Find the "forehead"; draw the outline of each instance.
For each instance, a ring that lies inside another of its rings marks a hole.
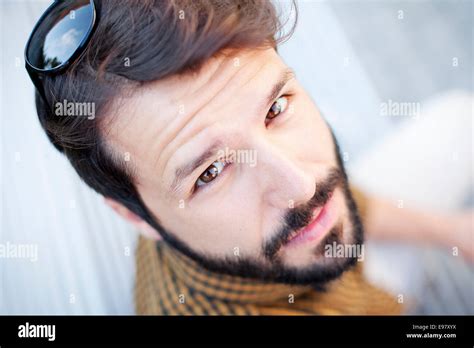
[[[228,53],[224,56],[210,59],[199,72],[191,75],[177,76],[154,82],[142,88],[127,99],[120,100],[114,112],[113,121],[108,125],[106,140],[117,152],[130,154],[132,163],[138,168],[136,180],[138,184],[143,183],[145,177],[155,176],[177,149],[190,138],[203,131],[212,119],[218,117],[220,108],[233,103],[237,106],[240,101],[255,98],[254,92],[247,87],[251,85],[257,88],[259,84],[267,82],[276,71],[284,69],[284,65],[274,49],[263,50],[241,51]]]

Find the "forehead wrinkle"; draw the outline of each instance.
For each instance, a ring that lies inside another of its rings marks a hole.
[[[210,136],[209,144],[215,143],[207,149],[204,153],[200,155],[192,162],[184,166],[175,169],[173,181],[170,186],[172,195],[179,193],[182,182],[186,179],[188,173],[192,173],[197,168],[207,161],[209,157],[212,157],[219,147],[223,147],[224,144],[233,143],[237,136],[231,132],[230,134]],[[242,83],[235,87],[240,89],[253,81],[266,64],[262,64],[257,71]],[[192,141],[197,136],[204,131],[208,131],[214,127],[217,121],[210,125],[201,127],[194,136],[185,141],[184,144]],[[221,90],[226,90],[225,85]],[[189,168],[194,169],[192,172]],[[210,134],[214,134],[212,130]]]
[[[223,85],[219,84],[214,88],[218,91],[199,103],[201,104],[195,111],[185,114],[183,118],[177,109],[169,122],[165,122],[165,127],[153,128],[158,134],[165,134],[161,141],[152,141],[148,153],[159,155],[153,157],[151,170],[156,169],[161,161],[164,165],[159,168],[163,168],[161,178],[161,183],[164,184],[164,179],[163,174],[166,174],[170,159],[177,152],[172,150],[181,147],[187,142],[191,141],[196,135],[209,126],[204,124],[201,127],[193,128],[192,120],[202,113],[207,108],[211,109],[216,107],[216,105],[209,106],[218,98],[225,100],[219,100],[219,103],[224,103],[229,98],[236,93],[236,90],[242,89],[260,76],[261,70],[269,65],[268,59],[264,59],[262,64],[258,58],[258,69],[248,69],[256,66],[254,57],[258,55],[254,52],[246,57],[249,59],[237,67],[231,67],[232,74],[217,80],[225,79]],[[219,72],[233,63],[232,57],[229,59],[222,59],[216,64],[216,68],[212,69],[202,81],[187,97],[183,97],[187,92],[180,93],[178,97],[171,100],[188,99],[192,101],[198,98],[192,98],[197,94],[218,76]],[[242,83],[238,83],[235,87],[229,88],[229,86],[235,79],[237,75],[242,76],[244,71],[252,70],[251,71]],[[178,86],[176,82],[186,83],[186,78],[182,79],[179,77],[174,79],[172,83]],[[179,136],[186,130],[191,129],[188,136]],[[172,101],[166,103],[172,107]],[[157,133],[153,138],[160,138]],[[163,142],[167,144],[163,148]],[[226,98],[222,98],[223,94]],[[157,151],[162,147],[161,151]],[[165,155],[169,152],[169,156]],[[178,143],[179,145],[173,146]]]
[[[194,86],[186,81],[186,77],[189,79],[195,79],[195,75],[191,74],[182,75],[174,75],[162,80],[150,82],[141,87],[142,102],[146,104],[149,111],[154,113],[153,117],[160,117],[160,110],[170,107],[171,111],[176,110],[166,121],[166,119],[157,127],[142,127],[138,138],[148,140],[146,145],[149,149],[146,153],[154,154],[166,152],[166,145],[161,151],[157,151],[167,143],[169,138],[176,132],[173,128],[179,129],[181,123],[188,123],[189,119],[185,119],[180,121],[178,116],[179,110],[179,101],[184,99],[183,96],[189,94],[187,98],[192,101],[192,97],[195,93],[199,92],[203,85],[207,84],[212,77],[212,74],[194,88],[193,92],[187,92]],[[147,160],[151,165],[151,170],[155,170],[162,156],[154,156]],[[156,94],[162,94],[168,100],[164,102],[157,102]],[[181,93],[177,96],[173,96],[171,90],[178,89]],[[217,67],[211,70],[212,73],[221,66],[222,62],[218,62]],[[135,112],[137,108],[131,108],[131,112]]]
[[[248,74],[249,76],[243,82],[232,88],[227,88],[230,83],[234,81],[235,77],[238,73],[242,71],[243,67],[239,69],[236,69],[235,73],[231,76],[221,88],[219,93],[212,97],[210,102],[202,106],[201,109],[204,109],[209,106],[212,102],[216,98],[221,95],[223,90],[227,96],[231,96],[235,94],[235,90],[241,90],[246,86],[250,84],[260,76],[260,72],[267,67],[273,64],[266,61],[259,65],[258,69]],[[170,185],[172,194],[176,193],[179,189],[181,182],[184,178],[179,178],[182,173],[179,167],[174,173],[175,175],[172,184]],[[211,126],[207,126],[203,125],[203,126],[196,129],[190,137],[186,139],[180,144],[178,148],[180,148],[185,144],[193,140],[197,135]],[[177,152],[175,151],[168,159],[168,160],[162,173],[166,173],[166,169],[172,156]],[[286,75],[290,69],[288,68],[283,70],[283,73]],[[201,112],[201,110],[196,110],[195,115]],[[225,101],[221,101],[222,104]],[[188,125],[186,123],[185,127]]]
[[[166,152],[170,152],[170,153],[165,162],[163,169],[163,173],[165,173],[171,159],[178,149],[182,147],[185,144],[193,140],[197,135],[210,126],[204,124],[200,127],[195,127],[194,131],[190,131],[189,137],[180,137],[181,132],[192,127],[191,122],[197,116],[204,114],[204,110],[211,108],[211,104],[225,92],[228,90],[228,86],[235,78],[243,67],[235,70],[230,76],[226,78],[224,85],[218,88],[216,93],[208,97],[206,101],[202,101],[200,106],[195,110],[186,118],[180,121],[179,124],[183,126],[163,150],[162,153]],[[166,149],[175,143],[179,143],[168,150]],[[209,81],[213,78],[214,74],[213,74],[206,80]],[[163,160],[163,155],[155,161],[158,163],[160,159]],[[194,93],[198,93],[200,91],[198,87]],[[220,66],[225,62],[222,62],[218,65]],[[231,60],[227,61],[230,65]],[[229,95],[233,93],[225,93]],[[218,68],[214,71],[220,70]],[[226,101],[221,101],[222,103]]]
[[[214,95],[200,102],[196,109],[191,112],[185,114],[184,117],[179,117],[179,110],[175,112],[167,126],[159,133],[168,134],[163,140],[154,146],[155,150],[159,150],[159,145],[165,143],[162,150],[154,153],[161,153],[156,158],[153,165],[156,169],[159,162],[164,160],[163,172],[165,171],[169,160],[173,154],[172,149],[182,146],[186,139],[184,139],[182,143],[173,147],[174,143],[179,142],[180,135],[182,131],[188,129],[191,122],[199,113],[203,109],[205,109],[214,98]],[[194,100],[199,100],[199,98],[194,98],[194,96],[200,93],[211,80],[215,79],[216,72],[220,71],[226,62],[225,60],[217,61],[216,67],[211,70],[211,72],[206,73],[207,77],[186,96],[185,97],[186,92],[182,93],[177,97],[172,100],[178,101],[186,99],[191,101],[192,104]],[[178,79],[183,83],[187,83],[186,79],[193,79],[197,76],[195,72],[194,74],[184,75],[184,82],[179,76]],[[197,129],[196,131],[191,133],[189,137],[192,137],[201,130]],[[165,156],[167,152],[171,152],[169,156]]]

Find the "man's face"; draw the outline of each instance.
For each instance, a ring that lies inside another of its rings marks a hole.
[[[131,98],[124,100],[107,135],[107,140],[118,153],[128,153],[135,169],[134,176],[137,188],[145,204],[182,251],[211,267],[242,276],[257,276],[292,282],[317,282],[338,276],[351,260],[324,257],[324,245],[329,242],[348,243],[360,242],[361,230],[335,146],[331,131],[311,99],[275,51],[269,50],[242,51],[208,61],[199,73],[157,81],[143,88]]]

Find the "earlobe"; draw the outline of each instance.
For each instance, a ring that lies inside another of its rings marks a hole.
[[[133,224],[139,223],[142,219],[132,212],[127,208],[118,202],[110,198],[104,198],[105,203],[126,220]]]
[[[157,231],[153,228],[145,221],[140,217],[118,202],[110,198],[104,198],[104,202],[110,207],[119,215],[138,229],[141,234],[145,237],[149,239],[156,240],[160,240],[161,238]]]

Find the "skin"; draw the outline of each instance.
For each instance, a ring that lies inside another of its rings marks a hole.
[[[265,105],[265,98],[284,71],[288,69],[274,49],[233,52],[224,57],[212,58],[196,75],[176,76],[154,82],[127,99],[122,100],[105,132],[108,143],[119,153],[129,152],[135,175],[137,188],[149,210],[155,215],[162,226],[195,252],[215,259],[236,258],[247,259],[271,269],[271,262],[262,254],[262,246],[275,237],[288,210],[308,203],[317,190],[317,184],[326,181],[330,171],[339,165],[331,132],[311,98],[294,77],[289,80],[278,95],[287,97],[287,106],[284,112],[271,120],[266,117],[274,102]],[[202,174],[218,158],[217,154],[199,167],[173,191],[171,187],[176,169],[191,162],[209,146],[219,140],[221,150],[251,150],[256,156],[256,163],[229,163],[216,179],[194,191],[196,183]],[[317,240],[295,245],[285,245],[278,250],[278,259],[286,268],[307,269],[316,266],[324,269],[339,261],[326,261],[317,247],[324,238],[322,234]],[[326,230],[325,235],[330,232],[330,227],[339,226],[342,234],[340,242],[353,242],[353,228],[345,192],[339,186],[333,193],[333,222]],[[120,214],[152,236],[157,236],[152,228],[117,203],[109,200],[109,204]]]
[[[275,237],[282,224],[282,218],[289,209],[303,205],[314,195],[316,184],[325,180],[330,170],[338,165],[331,132],[311,98],[294,77],[288,82],[279,95],[289,95],[287,110],[267,124],[265,120],[271,104],[261,108],[264,99],[283,70],[288,68],[273,49],[230,52],[227,57],[212,58],[196,75],[176,76],[151,83],[120,102],[114,111],[112,120],[104,131],[107,141],[120,154],[128,153],[134,168],[136,185],[146,205],[162,226],[199,255],[206,255],[215,259],[234,258],[237,247],[240,258],[251,259],[261,265],[272,267],[262,253],[262,245]],[[473,260],[472,237],[473,211],[457,216],[436,214],[406,208],[401,210],[387,200],[368,196],[368,213],[363,223],[368,238],[397,240],[410,243],[435,244],[450,249],[459,247],[461,254]],[[244,149],[254,151],[257,156],[256,166],[249,163],[230,163],[215,181],[193,193],[194,185],[200,176],[219,156],[207,161],[174,191],[170,189],[177,166],[189,163],[209,145],[217,140],[222,140],[221,149]],[[313,267],[330,268],[332,260],[324,259],[315,248],[324,241],[322,237],[315,241],[293,247],[283,246],[278,252],[279,261],[285,266],[305,269]],[[339,187],[334,193],[336,220],[335,225],[342,225],[342,242],[352,243],[354,233],[347,198]],[[156,230],[117,202],[107,199],[106,203],[150,238],[159,239]]]

